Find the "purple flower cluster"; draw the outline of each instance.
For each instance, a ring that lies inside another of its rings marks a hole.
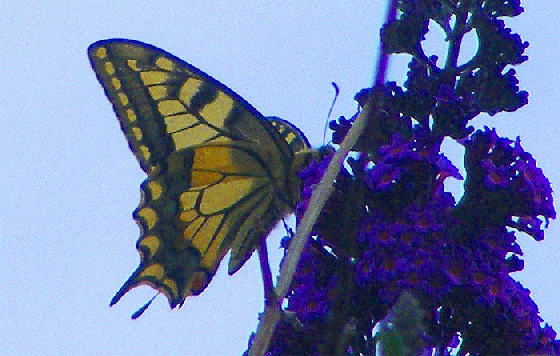
[[[272,354],[329,354],[328,350],[342,347],[347,354],[372,354],[372,327],[388,313],[403,291],[409,291],[421,300],[426,311],[427,329],[424,342],[429,349],[449,352],[458,346],[463,353],[487,355],[491,354],[556,353],[560,351],[555,332],[549,325],[542,326],[537,307],[531,299],[528,291],[510,277],[509,273],[523,269],[522,253],[511,227],[529,234],[538,240],[542,239],[541,219],[555,218],[550,185],[530,155],[522,149],[520,143],[498,137],[494,130],[478,131],[461,141],[466,148],[467,176],[464,195],[458,203],[443,188],[447,177],[462,179],[457,168],[439,151],[439,141],[430,139],[430,133],[415,126],[411,140],[395,134],[389,145],[381,146],[375,162],[363,156],[350,162],[351,171],[343,170],[336,183],[336,193],[329,201],[302,258],[291,289],[286,310],[292,317],[291,322],[285,321],[280,324],[270,349]],[[305,186],[298,212],[304,212],[313,188],[318,182],[330,158],[311,165],[301,174]],[[344,334],[350,324],[354,326],[351,333]],[[349,224],[357,222],[357,229]]]
[[[485,127],[485,131],[479,131],[466,140],[461,141],[466,148],[465,163],[469,178],[465,185],[465,195],[461,203],[469,207],[474,204],[484,206],[495,211],[495,218],[506,220],[506,225],[527,233],[539,241],[544,237],[541,227],[542,221],[537,216],[544,217],[547,226],[549,217],[553,220],[556,216],[552,202],[552,190],[549,182],[537,166],[533,157],[522,149],[519,138],[514,142],[508,139],[498,137],[495,131]]]
[[[277,328],[269,349],[270,355],[374,355],[379,339],[396,324],[415,320],[414,325],[401,328],[408,355],[518,355],[535,354],[560,355],[560,343],[554,330],[543,322],[528,290],[509,275],[524,268],[521,249],[516,241],[518,233],[526,233],[538,241],[544,238],[543,228],[556,217],[550,184],[530,154],[524,151],[518,137],[515,141],[499,137],[494,129],[475,130],[467,123],[481,113],[493,114],[514,111],[528,103],[528,92],[520,90],[513,66],[528,60],[524,52],[529,44],[507,28],[502,18],[516,16],[523,12],[519,0],[461,1],[400,0],[393,3],[399,14],[382,27],[381,38],[384,54],[405,53],[411,56],[403,88],[392,81],[363,90],[355,96],[360,108],[372,107],[364,129],[334,184],[335,189],[316,223],[292,284],[283,320]],[[458,202],[443,186],[446,178],[463,179],[457,168],[440,152],[443,138],[451,138],[464,146],[464,191]],[[321,162],[314,162],[301,173],[303,184],[302,200],[296,208],[296,216],[301,216],[307,207],[312,190],[323,174],[329,161],[329,156]],[[426,52],[422,44],[431,24],[437,24],[445,33],[449,51],[444,64],[439,66],[437,56]],[[478,40],[478,52],[462,65],[457,64],[464,35],[474,30]],[[342,117],[330,123],[333,144],[340,144],[354,123],[358,113],[349,119]],[[382,331],[379,337],[374,335],[377,324]],[[283,246],[289,248],[288,237]]]

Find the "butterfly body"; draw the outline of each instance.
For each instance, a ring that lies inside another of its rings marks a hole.
[[[186,296],[199,294],[205,289],[226,253],[231,250],[228,272],[233,275],[250,256],[259,240],[268,234],[281,217],[293,210],[299,198],[300,182],[297,173],[317,155],[299,129],[280,118],[266,118],[234,92],[191,65],[160,49],[137,41],[113,39],[93,43],[88,51],[92,66],[116,112],[130,147],[148,177],[141,185],[142,199],[133,216],[142,229],[136,246],[141,256],[140,266],[114,297],[111,304],[115,303],[129,290],[141,284],[148,284],[165,294],[172,307],[182,305]]]

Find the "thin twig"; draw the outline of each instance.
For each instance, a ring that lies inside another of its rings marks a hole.
[[[262,356],[266,351],[277,324],[281,318],[281,302],[286,296],[302,252],[312,228],[317,220],[322,209],[333,191],[333,184],[348,153],[355,145],[366,125],[368,117],[370,117],[373,110],[377,109],[379,101],[375,99],[378,95],[372,95],[357,118],[340,146],[339,150],[335,152],[326,172],[312,194],[308,208],[299,224],[296,234],[292,240],[286,257],[281,267],[276,289],[276,293],[279,303],[267,306],[260,319],[256,334],[249,351],[249,356]],[[381,49],[375,79],[374,86],[380,86],[384,83],[388,60],[388,56]],[[392,22],[396,16],[396,6],[397,0],[390,0],[386,23]]]
[[[272,275],[269,262],[266,242],[266,238],[262,238],[259,245],[257,249],[261,270],[263,280],[263,284],[265,304],[265,309],[268,305],[275,304],[279,299],[276,297],[272,280]]]
[[[302,219],[288,250],[288,254],[285,259],[282,265],[276,289],[276,294],[281,302],[286,296],[302,252],[312,228],[318,217],[320,212],[333,190],[333,183],[348,152],[353,147],[364,128],[369,114],[371,105],[371,100],[369,100],[364,109],[357,118],[340,147],[333,157],[326,172],[318,185],[312,194],[309,206]],[[279,304],[267,307],[262,315],[257,329],[257,333],[249,351],[249,356],[261,356],[265,353],[277,323],[280,321],[281,315]]]

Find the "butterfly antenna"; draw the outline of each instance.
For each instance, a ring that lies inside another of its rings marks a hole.
[[[144,312],[150,305],[153,301],[159,294],[159,291],[157,294],[153,296],[150,300],[134,313],[132,314],[131,319],[136,319],[141,316]]]
[[[340,90],[338,86],[335,82],[331,82],[332,85],[335,91],[335,95],[332,102],[331,106],[328,112],[327,118],[324,129],[323,144],[325,144],[326,139],[326,135],[328,126],[328,122],[333,110],[335,103],[340,92]]]

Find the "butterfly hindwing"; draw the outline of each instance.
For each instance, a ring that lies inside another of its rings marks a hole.
[[[292,210],[299,196],[299,179],[296,174],[308,161],[309,145],[301,131],[286,121],[276,118],[266,119],[248,103],[228,88],[189,64],[158,48],[136,41],[114,39],[93,43],[89,49],[89,59],[115,110],[130,147],[149,178],[141,185],[142,200],[133,215],[142,229],[136,246],[141,255],[141,264],[112,300],[112,304],[134,286],[148,284],[164,293],[173,307],[182,304],[186,296],[199,293],[206,288],[224,255],[231,249],[229,272],[234,273],[249,257],[259,240],[268,233],[282,216]]]

